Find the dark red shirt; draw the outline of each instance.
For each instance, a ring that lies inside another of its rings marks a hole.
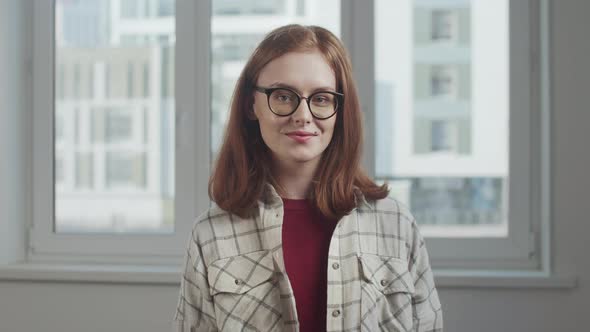
[[[337,222],[324,217],[314,205],[306,200],[283,199],[284,207],[284,217],[282,229],[282,238],[285,266],[294,294],[301,332],[326,332],[327,288],[327,276],[328,254],[331,237]]]

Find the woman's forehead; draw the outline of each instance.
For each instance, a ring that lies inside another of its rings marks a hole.
[[[335,73],[331,66],[320,52],[316,50],[311,52],[289,52],[271,61],[262,69],[258,78],[258,84],[267,86],[272,85],[283,85],[298,89],[308,89],[329,88],[334,89],[336,85]]]

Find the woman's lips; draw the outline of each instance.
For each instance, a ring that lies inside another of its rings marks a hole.
[[[313,137],[315,136],[313,135],[302,135],[292,134],[288,134],[287,136],[299,143],[304,143],[306,142]]]

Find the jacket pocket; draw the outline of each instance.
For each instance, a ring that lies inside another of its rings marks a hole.
[[[282,311],[278,283],[274,276],[275,270],[271,251],[263,250],[225,258],[214,261],[209,265],[207,278],[209,282],[210,293],[213,297],[217,325],[220,331],[254,330],[263,331],[279,331],[282,327]]]
[[[415,291],[413,280],[408,268],[408,261],[399,258],[364,253],[358,256],[361,280],[361,309],[362,331],[386,330],[391,331],[408,331],[412,330],[413,321],[412,316],[413,311],[412,298]]]

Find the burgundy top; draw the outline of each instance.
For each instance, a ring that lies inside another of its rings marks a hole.
[[[313,204],[303,199],[283,199],[284,207],[284,216],[282,234],[283,251],[285,266],[294,294],[301,332],[309,332],[326,331],[327,292],[327,276],[328,254],[331,237],[337,222],[324,217]]]

